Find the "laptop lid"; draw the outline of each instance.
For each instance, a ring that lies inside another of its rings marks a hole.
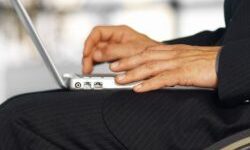
[[[42,42],[40,37],[37,31],[34,26],[32,21],[25,8],[20,0],[11,0],[13,6],[19,18],[23,24],[28,33],[36,47],[40,54],[46,66],[52,74],[55,80],[56,80],[60,87],[65,88],[66,88],[66,86],[65,82],[55,66],[55,65],[48,53],[43,43]]]

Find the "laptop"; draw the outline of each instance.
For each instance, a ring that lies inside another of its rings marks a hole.
[[[31,19],[24,6],[20,0],[11,0],[13,6],[19,18],[23,24],[37,49],[41,56],[45,64],[48,69],[52,74],[55,80],[61,88],[73,90],[92,90],[113,89],[132,89],[135,85],[139,84],[139,82],[123,85],[116,84],[115,79],[115,74],[105,74],[85,75],[81,75],[69,73],[66,73],[62,75],[59,72],[44,45]],[[163,89],[198,89],[195,87],[185,87],[177,86],[176,87],[166,88]],[[205,89],[203,88],[197,88],[200,89]]]

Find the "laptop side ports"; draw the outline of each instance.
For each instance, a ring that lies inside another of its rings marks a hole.
[[[101,82],[95,82],[94,85],[94,89],[102,89],[103,87],[103,83]]]
[[[92,87],[92,86],[91,82],[84,82],[83,89],[91,89]]]

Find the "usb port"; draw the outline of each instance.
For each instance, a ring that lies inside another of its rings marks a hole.
[[[83,88],[86,89],[91,89],[92,86],[90,82],[84,82]]]
[[[97,89],[102,89],[103,87],[103,83],[99,82],[95,82],[94,84],[94,88]]]

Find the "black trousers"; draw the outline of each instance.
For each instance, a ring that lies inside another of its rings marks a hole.
[[[250,105],[243,105],[235,107],[225,107],[220,104],[216,92],[192,90],[182,91],[168,90],[170,91],[158,91],[141,94],[136,94],[131,91],[81,91],[77,92],[67,91],[55,91],[27,94],[15,97],[9,100],[0,106],[0,150],[169,150],[198,150],[206,148],[217,141],[237,132],[250,128]]]

